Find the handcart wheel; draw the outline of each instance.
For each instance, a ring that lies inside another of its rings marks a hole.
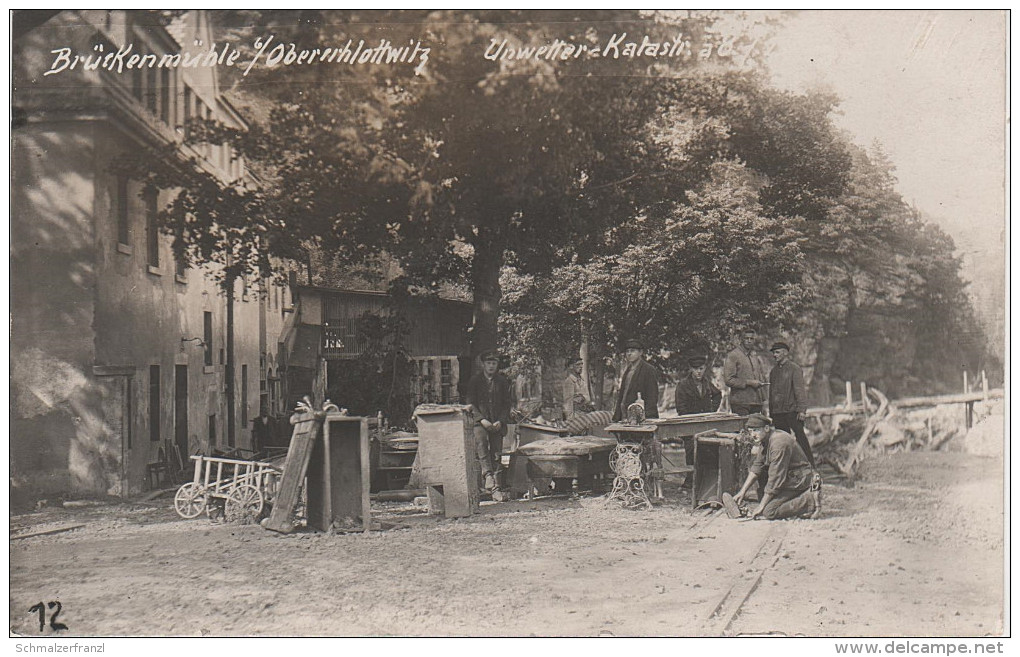
[[[264,500],[262,494],[254,485],[244,484],[235,488],[226,499],[225,508],[225,517],[227,521],[239,521],[244,524],[257,521],[263,509]]]
[[[198,485],[193,482],[188,482],[181,486],[175,495],[174,502],[175,511],[183,518],[188,519],[193,519],[200,515],[206,507],[207,497]]]

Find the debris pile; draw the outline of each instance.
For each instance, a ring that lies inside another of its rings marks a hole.
[[[828,409],[813,416],[806,428],[813,433],[811,439],[817,462],[831,466],[836,473],[852,481],[856,476],[859,463],[870,455],[908,451],[933,451],[946,448],[954,439],[963,439],[965,449],[969,452],[990,455],[1001,453],[1002,429],[1002,416],[994,414],[994,407],[988,403],[976,403],[974,409],[975,419],[987,417],[967,432],[965,406],[958,403],[939,403],[933,399],[931,406],[924,406],[911,399],[909,405],[889,400],[881,391],[870,387],[867,392],[869,398],[867,408],[848,410],[841,414],[838,409]]]

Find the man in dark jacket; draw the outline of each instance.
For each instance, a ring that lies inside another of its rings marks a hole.
[[[252,435],[252,451],[258,454],[275,442],[275,422],[269,417],[267,405],[263,402],[260,408],[260,415],[253,420]]]
[[[700,356],[689,358],[690,373],[677,383],[675,395],[676,411],[678,415],[684,415],[702,413],[712,413],[718,410],[721,399],[721,393],[708,379],[706,375],[707,367],[707,358]]]
[[[473,407],[475,423],[474,430],[477,457],[479,462],[485,489],[490,491],[497,486],[494,474],[499,468],[502,451],[502,441],[507,432],[507,428],[513,403],[509,378],[498,371],[499,355],[493,350],[484,351],[481,358],[483,371],[473,376],[468,385],[467,402]]]
[[[644,352],[640,343],[635,340],[629,340],[624,344],[626,360],[614,412],[613,421],[620,421],[626,417],[628,406],[637,400],[639,393],[644,402],[645,408],[645,417],[650,418],[658,418],[658,377],[656,369],[643,359]]]
[[[807,398],[806,387],[800,367],[789,358],[789,346],[782,342],[777,342],[769,349],[777,360],[769,375],[769,409],[775,428],[792,433],[796,436],[796,441],[812,465],[815,465],[812,450],[804,430],[804,423],[807,407]]]

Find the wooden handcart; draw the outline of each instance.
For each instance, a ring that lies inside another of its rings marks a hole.
[[[195,455],[190,458],[195,461],[193,480],[182,485],[175,494],[174,505],[176,511],[182,518],[189,519],[199,516],[203,511],[212,518],[218,512],[221,503],[225,519],[229,521],[251,522],[256,521],[263,515],[263,511],[275,501],[282,470],[273,463]]]

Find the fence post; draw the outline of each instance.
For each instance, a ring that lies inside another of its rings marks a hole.
[[[845,404],[847,408],[851,407],[853,402],[852,395],[852,384],[849,380],[845,382],[846,390],[846,397]]]

